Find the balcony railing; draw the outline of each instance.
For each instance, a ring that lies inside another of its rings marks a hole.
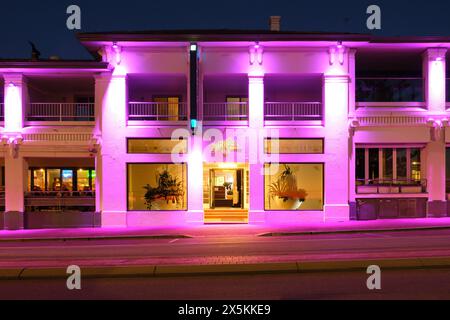
[[[322,120],[322,115],[323,115],[321,102],[266,102],[264,108],[265,120],[270,121],[307,121]]]
[[[425,179],[418,180],[410,179],[370,179],[366,180],[362,179],[356,179],[356,194],[406,194],[427,193],[427,180]]]
[[[386,77],[382,78],[356,78],[356,100],[359,105],[366,103],[366,102],[372,105],[383,107],[389,107],[398,103],[399,107],[405,106],[407,102],[416,104],[424,102],[423,85],[423,78],[401,78]]]
[[[28,211],[39,211],[43,210],[48,211],[60,211],[64,210],[81,211],[88,211],[91,209],[95,208],[95,191],[32,191],[25,193],[25,206]]]
[[[242,121],[248,120],[248,102],[219,102],[217,103],[203,103],[203,121]]]
[[[29,103],[27,110],[27,115],[26,117],[27,121],[49,121],[53,122],[55,121],[59,122],[70,121],[95,121],[95,107],[94,103]]]
[[[4,121],[4,103],[0,103],[0,121]]]
[[[187,121],[187,104],[183,102],[129,102],[128,118],[129,120],[152,121]]]

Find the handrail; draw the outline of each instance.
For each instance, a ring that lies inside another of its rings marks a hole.
[[[244,120],[248,120],[248,102],[204,102],[203,105],[203,120],[208,121],[223,121]]]
[[[61,122],[66,121],[95,121],[95,103],[47,103],[35,102],[33,103],[29,103],[27,109],[27,121],[57,121]]]
[[[298,120],[302,121],[307,120],[322,120],[323,115],[322,104],[321,102],[313,101],[314,102],[303,101],[301,102],[265,102],[264,107],[265,120],[281,120],[279,121],[288,120],[294,121]]]
[[[163,121],[183,121],[187,120],[187,102],[145,102],[130,101],[128,104],[128,120],[142,120],[146,121],[150,120]]]

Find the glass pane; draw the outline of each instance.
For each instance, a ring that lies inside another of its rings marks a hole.
[[[266,173],[270,170],[271,174],[265,175],[265,210],[323,210],[323,195],[324,191],[323,180],[323,164],[319,163],[309,163],[307,164],[291,163],[269,164],[265,164]]]
[[[406,149],[404,148],[395,149],[397,150],[397,169],[396,167],[397,173],[397,179],[400,180],[405,180],[407,176],[407,166],[406,153]]]
[[[374,148],[370,148],[369,151],[369,179],[372,180],[377,180],[379,177],[379,149]],[[372,184],[375,181],[371,181]]]
[[[446,149],[446,192],[449,193],[450,191],[450,149],[448,146]]]
[[[73,170],[62,170],[62,186],[61,191],[73,191]]]
[[[270,139],[266,138],[264,141],[265,145],[265,153],[271,154],[269,153],[292,154],[319,154],[323,153],[323,139],[282,139],[284,138],[276,139]]]
[[[393,178],[393,149],[383,149],[383,179],[390,180]]]
[[[128,210],[140,210],[145,211],[150,210],[154,211],[165,210],[187,210],[187,189],[186,164],[167,164],[162,163],[158,164],[128,164]]]
[[[416,181],[420,181],[421,177],[421,173],[420,154],[420,149],[416,148],[412,148],[410,151],[411,159],[411,178]]]
[[[356,151],[355,162],[356,160],[355,167],[356,171],[355,175],[356,175],[357,182],[362,183],[364,182],[365,176],[365,149],[363,148],[357,148]]]
[[[95,188],[96,176],[96,171],[94,170],[90,170],[90,174],[92,186],[92,190],[95,191],[96,187]]]
[[[82,169],[78,169],[77,172],[77,185],[78,191],[90,191],[89,178],[89,170]]]
[[[59,169],[47,169],[47,190],[50,191],[60,191],[61,189],[61,183],[60,176],[61,170]]]
[[[43,169],[36,169],[32,171],[33,173],[33,179],[34,189],[30,191],[44,191],[45,189],[45,170]]]
[[[128,153],[147,153],[162,154],[181,153],[187,153],[187,140],[173,139],[128,139]]]

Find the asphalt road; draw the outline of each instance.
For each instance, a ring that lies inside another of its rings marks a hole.
[[[380,232],[357,234],[310,235],[306,236],[259,237],[254,235],[235,237],[228,237],[224,235],[181,239],[119,239],[19,242],[0,242],[0,267],[55,266],[66,266],[70,264],[87,265],[123,265],[146,264],[207,264],[277,262],[319,260],[397,258],[411,257],[450,256],[450,230],[440,230],[391,232]]]
[[[229,300],[266,299],[274,300],[283,299],[450,299],[450,269],[411,269],[409,270],[382,270],[381,277],[381,290],[369,290],[366,286],[366,280],[368,276],[365,272],[334,272],[299,274],[210,276],[188,277],[87,279],[81,281],[81,290],[67,290],[65,279],[11,280],[0,281],[0,299],[134,299],[183,300],[187,299],[200,300],[222,299]]]

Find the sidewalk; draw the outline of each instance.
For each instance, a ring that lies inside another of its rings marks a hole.
[[[243,224],[228,225],[224,224],[197,225],[167,228],[138,228],[134,227],[126,228],[94,228],[50,229],[20,230],[12,231],[0,230],[0,241],[27,241],[50,240],[76,240],[133,238],[166,239],[205,237],[229,237],[252,236],[287,236],[344,233],[355,233],[415,230],[450,229],[450,218],[440,218],[406,219],[359,221],[333,222],[307,223],[300,225],[273,225]]]

